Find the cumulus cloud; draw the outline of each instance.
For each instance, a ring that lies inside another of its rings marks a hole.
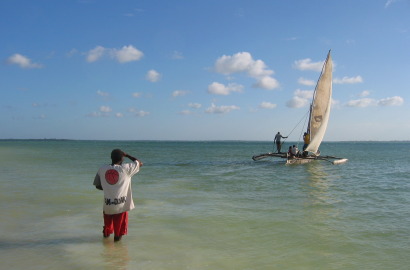
[[[151,82],[156,82],[160,80],[161,76],[161,74],[157,72],[158,71],[151,69],[153,70],[149,70],[146,75],[146,79]]]
[[[362,91],[359,95],[359,96],[364,97],[369,96],[370,95],[370,91],[366,90]]]
[[[333,81],[333,83],[338,84],[351,84],[362,83],[363,81],[362,77],[361,76],[351,77],[346,77],[346,76],[341,79],[337,78],[336,77]]]
[[[120,49],[112,49],[111,52],[114,58],[120,63],[124,63],[133,61],[137,61],[141,59],[143,55],[143,53],[139,50],[131,45],[127,46],[125,46]]]
[[[195,113],[189,110],[184,110],[182,111],[178,114],[185,115],[191,115]]]
[[[398,0],[387,0],[387,2],[385,4],[385,8],[387,8],[392,4]]]
[[[135,111],[135,115],[139,117],[144,117],[150,114],[150,112],[146,112],[146,111],[141,110],[136,112]]]
[[[175,59],[180,60],[178,59],[183,59],[184,57],[182,53],[178,51],[174,51],[172,55],[172,59]]]
[[[259,108],[266,109],[273,109],[277,107],[277,104],[275,104],[268,102],[262,102],[259,106]]]
[[[95,111],[87,115],[87,116],[92,117],[108,117],[110,112],[113,110],[108,106],[100,106],[99,110],[100,111],[96,112]]]
[[[371,98],[363,98],[361,99],[351,100],[347,102],[346,106],[351,107],[359,107],[363,108],[365,107],[377,105],[377,101]]]
[[[130,111],[129,112],[133,114],[138,117],[144,117],[150,114],[150,112],[142,111],[144,110],[139,110],[132,108],[128,110]]]
[[[294,93],[294,95],[292,99],[287,102],[287,107],[292,108],[299,108],[304,107],[309,104],[311,99],[312,99],[314,91],[312,90],[303,90],[297,89]]]
[[[393,96],[393,97],[384,98],[379,100],[377,100],[370,98],[365,98],[353,100],[348,101],[346,104],[347,107],[356,107],[363,108],[371,106],[399,106],[403,105],[404,101],[405,100],[401,97],[397,96]]]
[[[100,90],[98,90],[97,93],[97,95],[104,97],[108,97],[109,95],[109,93],[108,92],[104,92]]]
[[[298,79],[298,83],[302,85],[309,86],[315,86],[316,82],[315,81],[306,79],[301,77],[301,78]]]
[[[117,113],[116,112],[115,117],[120,118],[124,117],[123,116],[123,114],[121,113]]]
[[[202,105],[198,103],[190,103],[187,105],[191,108],[193,108],[197,109],[201,108]]]
[[[205,110],[206,113],[217,114],[222,114],[231,112],[233,110],[239,110],[240,108],[240,107],[233,105],[226,106],[224,105],[220,106],[216,106],[213,102],[210,107]]]
[[[138,98],[142,96],[142,93],[140,92],[136,92],[132,93],[132,95],[134,98]]]
[[[27,69],[41,68],[43,67],[42,65],[37,63],[33,63],[29,58],[23,55],[16,53],[8,58],[7,61],[9,64],[21,66],[19,67]]]
[[[390,97],[383,99],[380,100],[376,103],[380,106],[400,106],[404,103],[404,99],[403,98],[398,96],[393,96],[395,97]]]
[[[137,61],[141,59],[143,56],[143,52],[142,52],[136,48],[131,45],[127,46],[125,46],[120,49],[112,48],[105,48],[101,46],[98,46],[88,52],[86,58],[87,62],[91,63],[94,62],[98,61],[100,59],[104,56],[108,56],[114,59],[120,63],[125,63],[133,61]]]
[[[100,112],[107,113],[111,112],[113,110],[108,106],[101,106],[100,108]]]
[[[86,58],[87,62],[91,63],[96,61],[100,59],[104,54],[104,53],[106,50],[105,48],[101,46],[98,46],[88,52]]]
[[[257,88],[260,88],[268,90],[272,90],[279,87],[279,83],[276,79],[269,76],[265,76],[261,78],[253,85],[253,86]]]
[[[216,72],[226,75],[230,75],[236,73],[244,73],[253,78],[257,80],[257,83],[253,86],[269,90],[280,87],[276,79],[272,78],[271,75],[274,74],[274,71],[267,68],[266,64],[261,60],[254,60],[252,56],[249,52],[240,52],[231,56],[229,55],[224,55],[217,59],[214,68]]]
[[[218,95],[228,95],[232,92],[242,92],[243,90],[243,86],[235,83],[231,83],[226,86],[223,84],[216,82],[214,82],[208,86],[208,93]]]
[[[188,94],[190,92],[188,91],[181,90],[177,90],[173,92],[172,95],[174,97],[183,96]]]
[[[305,58],[307,59],[296,60],[293,65],[296,69],[304,71],[306,70],[319,71],[319,73],[322,69],[324,63],[323,61],[317,62],[311,62],[313,61],[309,58]]]

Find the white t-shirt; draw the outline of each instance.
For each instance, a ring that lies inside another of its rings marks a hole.
[[[94,182],[94,186],[98,181],[98,177],[104,192],[104,200],[103,209],[104,213],[109,215],[114,214],[122,213],[131,210],[135,208],[132,196],[131,181],[131,177],[137,173],[140,169],[140,165],[138,161],[134,161],[134,162],[122,164],[123,165],[105,165],[99,169]]]

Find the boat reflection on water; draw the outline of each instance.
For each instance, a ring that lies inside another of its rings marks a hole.
[[[337,175],[329,173],[325,170],[330,167],[326,167],[324,163],[318,162],[312,162],[306,165],[306,169],[309,176],[307,184],[309,203],[310,214],[317,220],[322,220],[323,221],[330,218],[334,218],[340,215],[341,211],[338,206],[342,201],[340,197],[340,193],[334,190],[335,185],[335,181],[341,177]]]

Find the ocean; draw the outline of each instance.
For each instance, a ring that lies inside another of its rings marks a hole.
[[[334,165],[324,160],[301,165],[286,165],[278,160],[268,159],[255,162],[251,159],[252,155],[273,151],[273,142],[221,141],[184,142],[180,141],[82,141],[60,140],[1,140],[0,145],[0,269],[7,269],[193,269],[327,269],[410,269],[410,142],[324,142],[321,147],[321,153],[350,159],[346,164]],[[102,239],[102,212],[103,194],[91,184],[99,166],[110,162],[110,151],[118,147],[143,161],[144,165],[133,179],[133,194],[136,208],[129,213],[129,232],[120,242],[114,243],[112,238]],[[285,143],[283,150],[291,143]]]

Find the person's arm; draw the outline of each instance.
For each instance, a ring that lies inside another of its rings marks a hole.
[[[93,185],[95,185],[96,188],[100,190],[103,190],[100,179],[99,174],[97,173],[94,180]]]
[[[128,158],[132,161],[134,161],[132,162],[138,161],[138,162],[141,168],[143,165],[143,163],[141,161],[134,157],[129,155],[124,152],[124,156]]]

